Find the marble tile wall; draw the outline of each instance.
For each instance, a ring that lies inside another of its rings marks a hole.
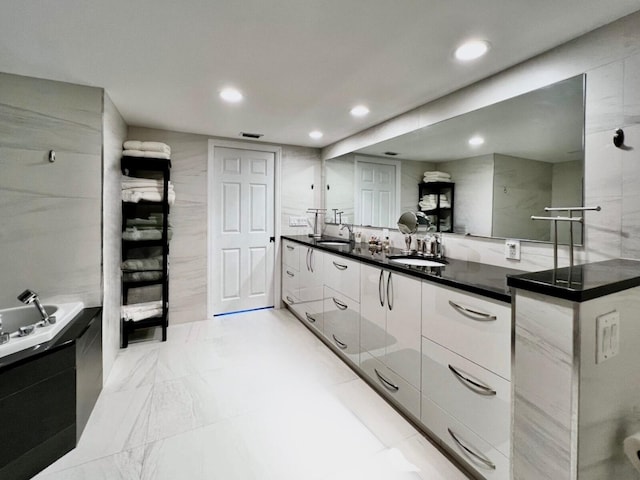
[[[640,308],[640,288],[635,288],[580,304],[580,384],[578,429],[578,479],[583,480],[596,480],[605,479],[628,480],[637,479],[640,474],[635,471],[623,452],[623,439],[640,431],[640,385],[638,371],[640,360],[640,324],[637,320],[637,313]],[[596,317],[616,310],[620,318],[619,328],[620,338],[618,355],[600,363],[596,363]]]
[[[207,176],[208,144],[209,136],[138,127],[129,127],[127,137],[133,139],[164,142],[171,146],[172,154],[171,178],[176,192],[176,203],[171,207],[170,219],[173,229],[170,251],[170,323],[175,324],[206,319],[207,312]],[[289,215],[305,216],[307,207],[321,207],[321,166],[319,150],[304,147],[282,146],[281,234],[307,233],[308,229],[288,226]]]
[[[449,173],[456,185],[456,189],[454,193],[454,229],[461,233],[470,233],[475,235],[490,236],[492,225],[493,195],[494,160],[493,155],[486,155],[435,164],[438,170]]]
[[[528,238],[551,241],[549,225],[546,221],[531,221],[528,215],[546,215],[544,208],[551,205],[552,187],[552,164],[523,158],[494,154],[494,175],[492,221],[491,235],[498,237]]]
[[[101,248],[102,168],[102,129],[103,89],[6,74],[0,74],[0,225],[0,266],[0,307],[18,306],[16,296],[26,288],[35,290],[45,302],[82,300],[88,307],[102,304]],[[56,163],[48,162],[49,150],[56,150]]]
[[[496,102],[583,73],[587,74],[585,157],[585,205],[601,205],[603,211],[586,213],[585,247],[577,250],[576,261],[596,261],[615,257],[640,258],[640,197],[637,186],[640,175],[640,84],[637,80],[640,69],[640,11],[630,15],[493,76],[324,148],[321,157],[331,158]],[[480,240],[461,237],[445,237],[445,243],[453,256],[529,270],[551,267],[553,253],[551,245],[522,244],[522,261],[517,263],[504,259],[503,240]],[[612,144],[613,131],[619,127],[625,128],[628,149],[618,149]],[[560,252],[560,259],[566,258],[565,252]]]
[[[577,418],[576,397],[573,392],[573,387],[577,382],[574,366],[574,313],[571,303],[529,292],[517,290],[515,298],[515,348],[513,380],[512,468],[514,480],[544,479],[575,479],[577,458],[575,454]]]
[[[103,184],[102,188],[103,200],[102,215],[103,219],[102,240],[103,311],[102,315],[103,329],[102,337],[103,341],[103,379],[106,380],[111,369],[120,346],[121,267],[121,224],[122,220],[120,194],[121,190],[121,174],[120,163],[123,142],[126,138],[127,132],[127,126],[119,112],[105,91],[104,96],[103,132]]]

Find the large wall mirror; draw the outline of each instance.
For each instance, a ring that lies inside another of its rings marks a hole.
[[[455,186],[455,201],[451,207],[453,211],[452,232],[485,237],[512,238],[546,242],[554,240],[551,222],[530,220],[532,215],[546,216],[545,207],[583,206],[584,138],[584,107],[585,75],[580,75],[548,86],[382,142],[339,157],[325,160],[325,203],[328,224],[336,220],[335,212],[343,212],[343,219],[357,225],[394,228],[401,211],[422,209],[428,199],[419,198],[419,187],[425,172],[437,171],[449,174]],[[560,225],[557,240],[563,244],[568,242],[568,226]],[[582,232],[579,224],[573,226],[575,243],[582,243]],[[473,145],[468,141],[473,138],[482,138]]]

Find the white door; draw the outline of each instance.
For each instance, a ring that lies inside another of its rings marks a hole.
[[[212,232],[210,249],[211,261],[211,295],[214,315],[259,308],[274,306],[274,284],[273,279],[275,255],[274,230],[274,172],[275,156],[273,152],[268,152],[219,147],[215,146],[213,157],[212,203],[210,224]]]
[[[394,225],[396,209],[395,201],[396,197],[396,169],[394,165],[358,161],[357,173],[359,182],[359,218],[356,222],[363,225],[383,226],[388,227]]]

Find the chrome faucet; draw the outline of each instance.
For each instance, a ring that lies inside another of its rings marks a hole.
[[[345,228],[349,229],[348,230],[349,236],[349,241],[350,243],[354,243],[355,241],[355,236],[353,230],[353,226],[349,226],[351,225],[345,223],[340,225],[339,231],[341,231]]]
[[[49,316],[39,300],[39,299],[36,293],[28,289],[23,292],[17,297],[21,302],[28,305],[33,303],[39,312],[42,318],[41,326],[45,326],[56,322],[56,318],[53,316]]]

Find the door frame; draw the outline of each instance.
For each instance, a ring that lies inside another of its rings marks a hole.
[[[213,233],[210,213],[213,205],[213,184],[215,180],[213,172],[214,152],[215,148],[229,148],[267,152],[274,154],[274,217],[273,221],[275,241],[274,248],[274,276],[272,280],[274,285],[274,308],[281,308],[281,287],[280,282],[275,280],[280,278],[281,272],[280,251],[281,221],[281,169],[282,147],[274,145],[262,144],[231,140],[209,139],[207,157],[207,290],[207,319],[213,319],[214,312],[213,303],[213,259],[211,253],[211,248]]]

